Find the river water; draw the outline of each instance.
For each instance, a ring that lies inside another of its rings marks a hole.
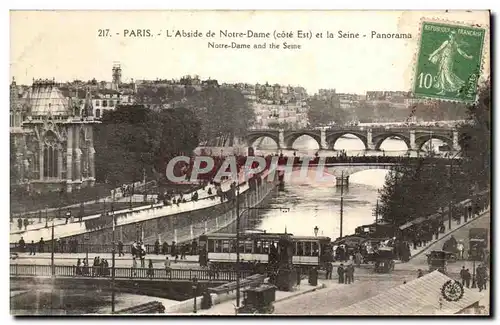
[[[334,239],[340,236],[340,216],[341,196],[343,196],[343,235],[352,234],[356,227],[374,222],[375,218],[373,212],[378,196],[378,189],[382,189],[388,170],[368,170],[356,173],[349,177],[349,187],[342,192],[336,187],[334,179],[331,183],[318,182],[314,176],[316,171],[310,170],[309,177],[298,178],[299,171],[292,173],[291,182],[286,183],[284,191],[278,192],[268,201],[269,210],[261,210],[242,221],[242,227],[249,229],[257,229],[269,232],[281,233],[285,230],[295,235],[314,236],[314,228],[318,227],[318,235],[328,236]],[[335,150],[324,150],[318,151],[318,143],[307,135],[296,140],[292,151],[283,151],[284,155],[292,156],[294,152],[298,156],[306,155],[311,156],[317,153],[321,156],[333,156],[338,154],[340,150],[345,150],[348,156],[381,154],[374,152],[364,152],[364,144],[357,138],[349,135],[338,140],[335,145]],[[384,141],[381,148],[386,156],[392,156],[405,155],[407,151],[406,145],[402,140],[390,138]],[[277,153],[276,145],[272,140],[266,138],[257,140],[254,144],[257,154]],[[432,146],[435,150],[442,142],[432,139]],[[279,209],[288,207],[289,211]]]

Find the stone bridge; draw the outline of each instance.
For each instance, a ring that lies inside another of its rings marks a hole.
[[[262,137],[268,137],[275,141],[279,149],[285,150],[292,149],[293,143],[301,136],[307,135],[314,139],[318,144],[320,149],[326,150],[333,149],[337,140],[344,135],[351,134],[359,138],[363,143],[366,150],[379,150],[384,140],[391,137],[397,137],[405,142],[409,150],[419,151],[425,143],[432,138],[441,140],[455,151],[461,150],[458,142],[459,136],[458,132],[455,128],[447,127],[393,127],[373,128],[352,126],[354,127],[334,128],[323,130],[308,129],[296,130],[256,129],[248,131],[245,140],[250,148],[256,140]]]

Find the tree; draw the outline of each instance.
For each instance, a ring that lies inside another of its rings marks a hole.
[[[98,125],[95,130],[96,168],[96,176],[98,181],[105,182],[115,185],[141,180],[144,169],[149,176],[153,176],[157,173],[163,173],[168,162],[173,156],[181,154],[191,156],[193,149],[199,144],[198,137],[199,123],[191,112],[183,108],[157,111],[147,109],[141,105],[120,106],[114,111],[108,111],[103,115],[102,124]]]
[[[477,103],[468,107],[467,113],[468,117],[467,121],[458,127],[460,136],[459,143],[461,147],[464,160],[463,166],[465,175],[471,184],[476,185],[481,189],[488,188],[491,182],[491,88],[489,79],[480,89]]]
[[[449,167],[445,164],[429,164],[427,159],[423,159],[417,164],[396,167],[387,175],[385,185],[380,191],[380,212],[382,219],[398,226],[416,218],[428,216],[435,213],[441,208],[447,207],[449,202],[453,201],[457,202],[464,199],[467,195],[467,191],[450,191],[450,186],[459,184],[453,183],[449,173]]]
[[[334,122],[337,124],[343,124],[348,121],[349,114],[340,108],[340,102],[336,96],[332,96],[328,98],[319,98],[316,96],[309,100],[308,120],[311,126],[317,126],[326,125]]]
[[[234,88],[216,87],[208,87],[186,99],[185,106],[192,111],[201,123],[200,140],[207,141],[218,139],[223,143],[230,139],[232,139],[236,136],[243,136],[246,132],[253,124],[255,120],[255,113],[241,92]]]

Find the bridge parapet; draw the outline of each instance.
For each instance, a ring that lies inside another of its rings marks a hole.
[[[217,275],[207,269],[200,270],[184,269],[172,269],[167,273],[165,269],[130,268],[115,267],[115,279],[119,280],[152,279],[160,279],[166,281],[190,281],[195,277],[200,281],[208,281],[217,280],[221,282],[233,282],[236,278],[236,271],[228,270],[220,270]],[[78,269],[76,266],[72,266],[54,265],[54,277],[59,278],[111,278],[112,267],[104,268],[82,267]],[[10,264],[10,277],[52,277],[52,265],[38,265]],[[245,278],[251,275],[251,271],[240,271],[240,277]]]

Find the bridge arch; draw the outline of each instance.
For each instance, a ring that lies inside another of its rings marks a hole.
[[[260,138],[268,138],[272,139],[275,143],[277,148],[279,148],[279,136],[277,133],[267,132],[257,132],[259,133],[254,133],[247,135],[246,140],[247,146],[249,147],[253,147],[255,142]]]
[[[449,148],[453,148],[453,140],[449,137],[437,134],[433,134],[432,136],[421,136],[415,139],[415,145],[417,150],[421,150],[424,144],[431,139],[437,139],[442,141],[447,144]]]
[[[303,136],[307,136],[315,140],[318,145],[318,148],[321,148],[321,135],[317,133],[309,131],[300,131],[302,132],[297,132],[289,133],[284,135],[284,140],[286,147],[290,149],[292,148],[295,141],[299,138]]]
[[[403,141],[404,141],[409,151],[411,148],[411,144],[410,139],[406,136],[400,133],[385,133],[372,138],[375,150],[380,150],[380,148],[384,141],[391,137],[397,136],[399,138]]]
[[[326,134],[326,141],[328,145],[329,149],[334,149],[336,143],[338,139],[345,135],[351,135],[351,134],[355,136],[360,140],[361,140],[364,146],[364,150],[368,148],[367,143],[367,138],[365,134],[351,130],[347,130],[343,131],[338,131]]]

